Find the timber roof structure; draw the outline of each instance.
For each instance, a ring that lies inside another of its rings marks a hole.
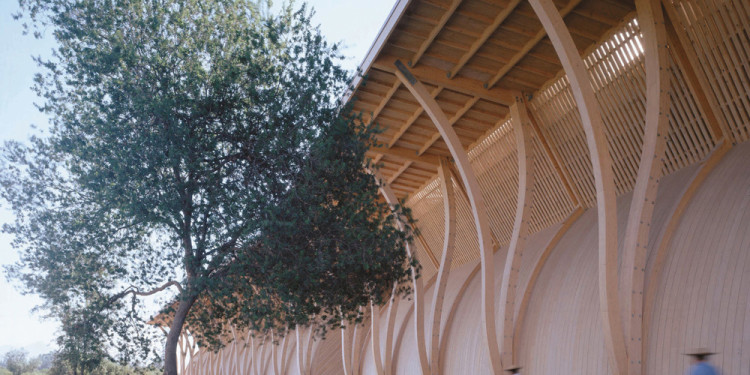
[[[416,249],[428,275],[437,270],[442,238],[440,227],[430,236],[431,224],[441,226],[438,168],[440,158],[453,160],[448,146],[424,108],[397,75],[397,61],[401,62],[417,81],[422,83],[445,115],[469,156],[485,197],[493,237],[499,245],[507,245],[511,239],[518,188],[517,152],[509,107],[519,99],[524,102],[531,120],[536,168],[533,190],[537,191],[530,219],[532,233],[560,222],[578,207],[590,208],[596,204],[595,180],[581,118],[571,87],[554,46],[528,1],[512,0],[398,0],[360,68],[365,78],[356,80],[348,100],[353,100],[355,111],[361,111],[365,120],[377,123],[384,130],[379,136],[380,147],[372,148],[368,156],[381,165],[382,178],[400,200],[406,198],[423,227]],[[601,111],[613,166],[616,195],[632,192],[638,171],[646,111],[646,84],[643,47],[634,2],[626,0],[554,0],[556,6],[589,73]],[[722,91],[721,86],[732,86],[730,74],[716,75],[716,82],[699,82],[686,59],[697,51],[685,51],[685,37],[720,37],[699,35],[700,30],[689,27],[707,11],[681,0],[667,7],[670,45],[669,60],[671,88],[670,127],[663,170],[666,175],[704,159],[726,132],[730,143],[748,139],[748,122],[742,118],[750,113],[747,96],[742,87],[736,87],[737,100],[726,98],[722,105],[743,115],[726,118],[712,107],[713,103],[702,90]],[[467,195],[458,200],[458,266],[480,256]],[[698,46],[711,49],[708,42]]]
[[[385,307],[370,305],[365,323],[348,326],[330,340],[314,341],[309,327],[299,327],[289,341],[269,348],[249,338],[237,340],[217,354],[199,350],[185,367],[187,374],[239,373],[274,374],[504,374],[503,369],[517,362],[530,374],[660,374],[685,372],[684,347],[708,346],[721,354],[715,359],[726,373],[743,373],[750,365],[750,276],[750,193],[750,3],[746,0],[398,0],[361,66],[365,79],[357,79],[346,98],[365,119],[381,125],[383,131],[368,156],[383,167],[378,171],[383,199],[394,205],[400,199],[411,209],[420,233],[410,248],[422,264],[422,277],[413,280],[414,296],[392,299]]]

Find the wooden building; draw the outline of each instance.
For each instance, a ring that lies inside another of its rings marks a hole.
[[[238,334],[234,342],[218,353],[202,352],[185,336],[182,371],[189,374],[500,374],[513,363],[524,367],[523,374],[684,374],[690,362],[682,353],[692,348],[707,347],[719,353],[710,359],[726,374],[750,374],[750,142],[750,0],[398,0],[362,65],[368,79],[358,81],[348,100],[355,99],[355,107],[386,130],[379,136],[383,146],[371,150],[371,157],[382,164],[383,197],[390,201],[406,198],[422,232],[411,248],[424,268],[412,299],[394,300],[383,307],[372,307],[366,323],[316,341],[302,327],[275,346]]]

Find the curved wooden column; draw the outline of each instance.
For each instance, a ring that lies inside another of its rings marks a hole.
[[[352,374],[357,375],[361,374],[361,362],[363,351],[364,344],[366,341],[366,337],[369,330],[366,320],[359,324],[355,324],[354,329],[352,343],[353,347],[352,356]],[[360,312],[363,312],[363,308],[360,306]]]
[[[307,371],[304,365],[304,358],[303,354],[304,349],[302,345],[300,327],[296,326],[295,330],[296,342],[296,350],[297,362],[298,370],[300,375],[306,375]]]
[[[523,253],[528,237],[528,227],[532,205],[532,188],[534,184],[534,168],[532,134],[531,124],[522,97],[518,96],[515,103],[510,106],[511,118],[516,140],[518,163],[518,188],[516,210],[513,229],[506,257],[501,285],[499,315],[503,317],[498,328],[502,336],[501,351],[503,363],[510,364],[514,358],[513,348],[515,303],[519,273]]]
[[[297,363],[300,375],[308,375],[310,371],[312,352],[312,348],[313,344],[312,339],[314,328],[312,324],[308,329],[307,335],[303,344],[301,330],[299,326],[296,327],[296,341]]]
[[[394,355],[398,354],[405,334],[406,328],[412,316],[415,311],[416,304],[411,304],[408,308],[401,325],[397,330],[393,347]],[[432,284],[436,279],[436,277],[432,277],[424,286],[424,290],[429,289],[432,285]],[[397,360],[392,362],[391,367],[392,374],[398,372],[396,367],[397,363]],[[406,358],[409,360],[413,360],[413,358]],[[422,372],[421,367],[420,368],[420,372]],[[429,374],[429,367],[427,370]],[[419,341],[416,337],[415,340]]]
[[[353,353],[355,352],[356,336],[356,325],[353,329],[346,321],[342,321],[341,336],[342,359],[342,363],[345,375],[355,375],[353,360]]]
[[[440,159],[439,176],[441,180],[441,189],[444,205],[444,240],[441,260],[435,283],[434,297],[432,303],[433,317],[431,331],[430,356],[430,371],[432,375],[437,375],[442,373],[439,362],[440,356],[440,330],[444,298],[453,255],[455,240],[456,214],[455,193],[447,159]]]
[[[281,363],[283,355],[280,355],[278,352],[280,348],[279,344],[276,341],[277,338],[273,331],[271,331],[271,341],[272,339],[271,345],[273,345],[271,352],[271,358],[273,373],[276,375],[280,375],[282,372]],[[285,343],[285,336],[281,341]]]
[[[253,348],[253,373],[256,375],[260,375],[264,373],[263,366],[263,359],[266,346],[265,337],[262,340],[254,338],[252,340]]]
[[[269,340],[265,340],[264,345],[264,346],[269,347],[264,349],[265,352],[269,352],[266,354],[264,353],[262,357],[263,362],[260,374],[267,374],[272,361],[272,352],[273,348],[270,347],[274,344],[273,343],[268,341]]]
[[[285,335],[285,341],[284,346],[282,352],[282,362],[281,366],[282,370],[282,374],[286,374],[288,372],[289,366],[289,361],[290,363],[292,356],[293,358],[293,354],[290,355],[289,343],[294,338],[287,336],[292,333],[288,332],[286,337]]]
[[[598,219],[599,285],[599,297],[605,342],[613,372],[617,374],[623,374],[627,367],[627,357],[625,341],[620,314],[618,290],[618,264],[616,201],[612,163],[599,106],[592,87],[589,75],[566,26],[559,12],[551,0],[528,0],[547,33],[557,53],[569,81],[581,118],[591,158],[595,183]]]
[[[380,344],[380,326],[379,322],[380,318],[380,307],[371,302],[370,301],[371,319],[371,336],[370,334],[371,342],[371,351],[373,358],[377,375],[384,375]]]
[[[383,366],[384,375],[391,375],[393,352],[393,341],[395,329],[395,325],[400,298],[399,298],[392,292],[390,303],[386,312],[387,316],[386,325],[386,335],[385,350]],[[396,288],[394,284],[394,293]]]
[[[467,192],[475,223],[478,239],[481,263],[481,290],[483,311],[482,320],[487,342],[491,366],[494,374],[499,375],[504,373],[500,355],[495,324],[494,265],[494,255],[488,217],[482,194],[477,178],[469,161],[467,153],[445,114],[422,83],[418,82],[402,62],[397,60],[395,64],[398,69],[394,72],[397,76],[422,106],[437,128],[451,153],[461,177],[462,183]]]
[[[669,128],[669,112],[670,68],[667,44],[667,37],[661,3],[657,1],[645,0],[636,0],[638,19],[643,36],[646,82],[646,112],[642,151],[627,223],[623,249],[622,263],[623,283],[621,287],[622,313],[625,334],[627,338],[628,368],[629,375],[640,375],[643,370],[643,340],[642,336],[643,312],[643,296],[649,235],[654,208],[666,150],[666,139]]]
[[[413,304],[417,346],[421,370],[423,375],[429,375],[429,365],[426,347],[424,328],[424,291],[422,278],[417,278],[415,270],[412,267],[413,297]],[[398,201],[391,187],[385,183],[381,176],[377,175],[376,176],[380,182],[380,191],[388,204],[392,207],[398,206]],[[411,247],[407,242],[406,247],[407,252],[410,257],[414,254]]]

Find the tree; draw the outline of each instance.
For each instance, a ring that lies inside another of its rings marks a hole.
[[[39,365],[38,361],[34,360],[28,360],[26,351],[20,350],[11,350],[4,355],[3,361],[4,367],[14,375],[19,375],[29,373],[35,370]]]
[[[375,129],[335,101],[348,89],[349,75],[338,66],[339,53],[312,27],[305,7],[295,13],[289,5],[278,15],[270,15],[248,0],[20,0],[22,13],[30,17],[36,30],[51,28],[59,45],[51,60],[36,59],[44,71],[36,77],[36,92],[45,100],[39,107],[52,118],[49,134],[33,137],[28,145],[8,142],[3,150],[1,192],[16,214],[16,222],[4,227],[22,253],[20,262],[7,270],[12,278],[20,280],[26,291],[41,295],[50,314],[64,319],[71,311],[84,312],[98,331],[120,333],[121,341],[104,343],[121,351],[133,344],[147,346],[147,339],[130,342],[131,334],[143,330],[138,297],[171,291],[176,301],[165,346],[165,374],[176,374],[176,342],[185,323],[199,328],[201,344],[215,346],[226,322],[263,333],[315,322],[322,332],[345,319],[361,320],[360,308],[371,301],[382,303],[395,284],[399,293],[409,293],[410,265],[417,265],[404,251],[411,234],[393,224],[409,215],[398,206],[396,215],[377,196],[378,183],[363,168],[376,168],[365,157],[365,151],[376,139]]]

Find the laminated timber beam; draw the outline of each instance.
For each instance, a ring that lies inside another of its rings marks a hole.
[[[490,233],[489,220],[481,190],[477,178],[469,161],[468,154],[462,145],[455,131],[449,124],[449,120],[438,104],[429,94],[427,89],[409,70],[403,63],[397,60],[394,64],[396,68],[395,73],[402,82],[417,100],[438,129],[453,157],[460,175],[462,183],[468,195],[478,237],[481,265],[482,327],[483,326],[487,343],[491,366],[493,373],[499,375],[503,373],[495,326],[494,263],[493,241]]]
[[[456,64],[446,75],[450,78],[454,78],[466,64],[477,52],[485,43],[512,12],[521,1],[522,0],[512,0],[505,7],[494,19],[492,23],[485,29],[478,39],[474,42],[466,53],[464,53]]]
[[[435,25],[426,39],[420,46],[420,47],[412,58],[408,63],[410,67],[415,67],[421,58],[427,50],[431,45],[434,40],[455,12],[459,5],[461,4],[462,0],[453,0],[449,8],[445,12],[436,25]]]
[[[666,32],[661,4],[651,0],[635,0],[638,20],[643,37],[646,83],[646,111],[642,151],[625,232],[622,260],[623,284],[621,288],[623,327],[628,347],[627,373],[631,375],[639,375],[643,373],[645,364],[642,360],[643,354],[643,296],[649,237],[654,208],[664,163],[669,124],[670,102],[670,68]]]
[[[444,232],[443,249],[440,263],[436,278],[434,296],[432,303],[432,324],[430,338],[430,374],[441,374],[440,363],[440,331],[445,293],[454,251],[456,234],[456,210],[455,193],[447,159],[442,159],[439,170],[439,175],[441,182],[441,189],[444,205]]]
[[[508,364],[512,363],[514,358],[513,347],[515,302],[522,257],[529,233],[529,222],[532,210],[534,178],[534,156],[531,125],[523,99],[520,95],[511,107],[511,122],[515,133],[518,163],[518,188],[516,210],[513,229],[505,261],[500,290],[500,301],[499,314],[501,318],[498,328],[502,338],[500,347],[503,363]]]
[[[431,155],[418,155],[418,151],[409,149],[408,148],[393,146],[395,147],[372,147],[369,151],[373,153],[392,157],[430,167],[435,169],[439,164],[439,157]]]
[[[436,86],[441,86],[446,89],[472,96],[476,96],[482,99],[503,105],[507,107],[514,102],[514,91],[498,88],[492,88],[488,89],[484,87],[482,82],[464,77],[456,77],[453,79],[447,78],[446,71],[423,64],[410,70],[413,76],[420,81],[426,83]],[[394,63],[399,59],[393,56],[382,55],[371,64],[372,68],[396,75],[397,70]]]
[[[389,102],[391,98],[400,87],[400,81],[396,80],[392,86],[387,92],[376,108],[372,113],[369,120],[366,122],[374,122],[380,114],[385,107]]]
[[[614,374],[624,374],[627,368],[627,355],[624,334],[621,321],[618,290],[618,261],[616,200],[613,169],[599,104],[595,96],[589,75],[573,41],[572,37],[554,3],[550,0],[528,0],[540,20],[556,51],[566,73],[579,111],[590,154],[595,183],[598,224],[598,249],[599,297],[605,345],[611,366]]]
[[[525,57],[526,57],[531,50],[547,35],[548,31],[544,27],[538,32],[527,42],[523,46],[491,79],[484,84],[484,87],[492,88]],[[562,18],[571,12],[582,0],[571,0],[559,13]]]
[[[411,126],[422,114],[424,110],[423,107],[419,106],[401,127],[397,131],[392,137],[388,144],[389,148],[393,147],[400,138]],[[441,93],[444,87],[438,86],[431,93],[434,99]],[[400,85],[401,81],[396,80]]]

